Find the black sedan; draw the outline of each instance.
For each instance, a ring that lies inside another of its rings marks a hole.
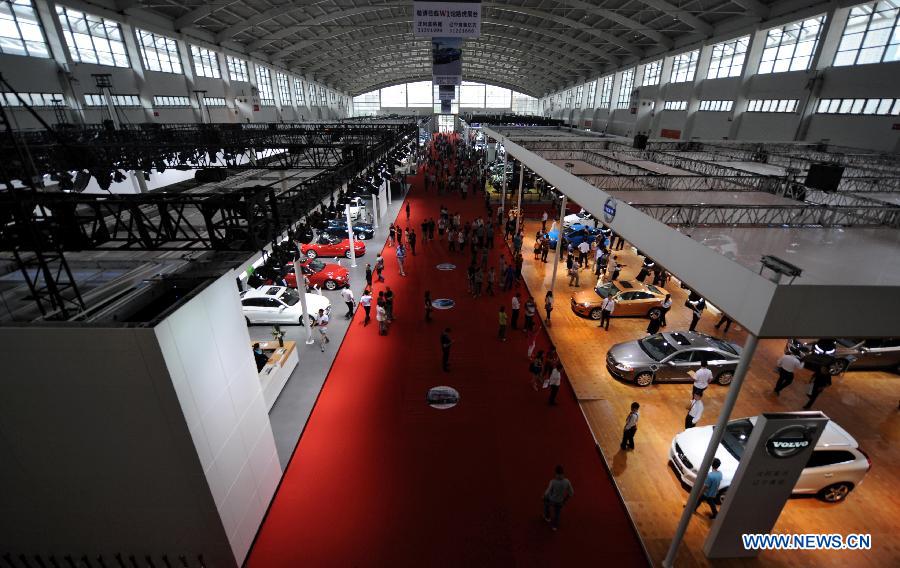
[[[337,237],[344,238],[349,238],[347,231],[347,225],[344,219],[330,220],[324,229],[324,232]],[[374,238],[374,229],[371,224],[363,223],[354,223],[352,226],[355,239],[361,240],[368,240]]]

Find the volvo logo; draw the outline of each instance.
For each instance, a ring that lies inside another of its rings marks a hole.
[[[444,310],[454,308],[455,304],[454,300],[446,298],[440,298],[432,301],[432,305],[435,309]]]
[[[612,222],[616,214],[617,204],[616,200],[612,197],[609,197],[604,204],[603,208],[604,220],[608,223]]]
[[[793,425],[781,429],[770,436],[766,443],[766,450],[769,455],[776,458],[783,459],[792,457],[802,452],[811,445],[813,428],[800,425]]]

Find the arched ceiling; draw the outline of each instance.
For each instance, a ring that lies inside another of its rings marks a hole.
[[[766,19],[773,0],[513,0],[482,2],[482,38],[465,41],[463,51],[463,79],[504,84],[534,97],[674,46],[712,36],[715,26],[750,23]],[[118,3],[170,19],[178,31],[241,50],[301,74],[308,75],[354,95],[388,84],[425,79],[430,75],[430,41],[412,36],[412,0],[122,0]]]

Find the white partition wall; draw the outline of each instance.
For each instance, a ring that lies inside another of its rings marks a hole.
[[[281,472],[232,277],[226,275],[198,293],[155,328],[139,327],[44,326],[0,327],[0,458],[0,554],[39,556],[48,567],[50,557],[103,557],[107,566],[115,566],[115,555],[150,557],[156,566],[164,566],[163,555],[175,565],[182,554],[192,566],[223,566],[241,565],[279,480]]]

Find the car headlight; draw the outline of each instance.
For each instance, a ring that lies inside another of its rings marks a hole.
[[[625,371],[630,371],[634,368],[626,363],[620,362],[616,362],[615,365],[616,368]]]
[[[581,305],[584,307],[590,307],[590,303],[588,302],[583,302]]]

